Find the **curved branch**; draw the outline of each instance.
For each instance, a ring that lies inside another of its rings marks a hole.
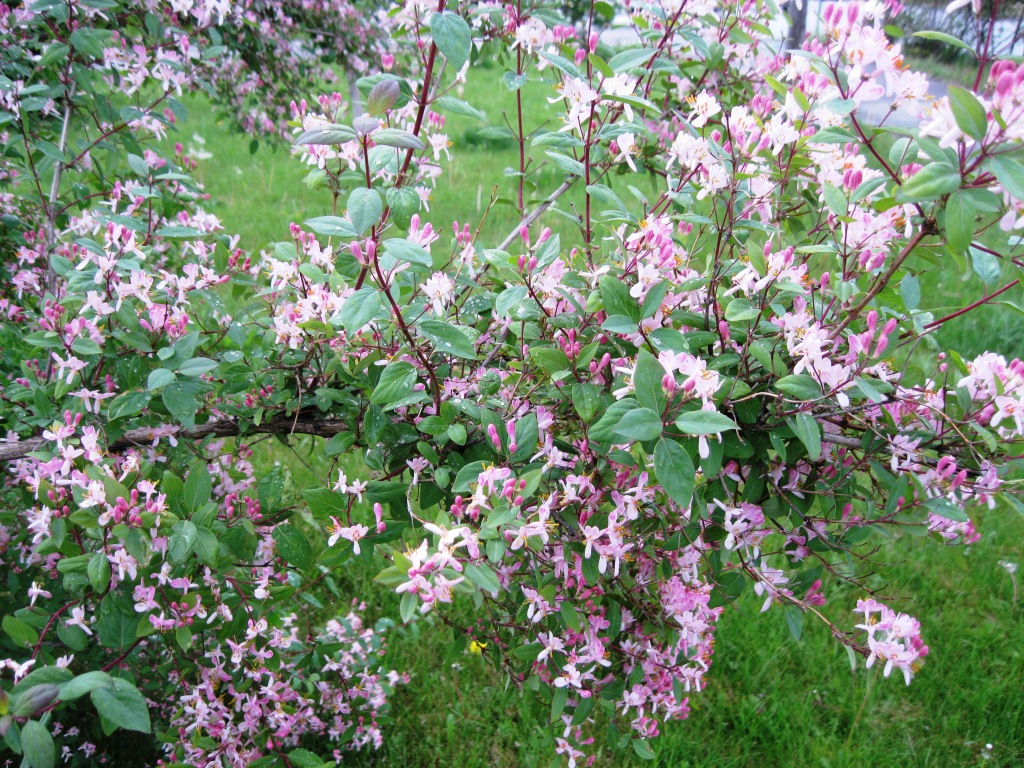
[[[176,439],[200,440],[209,436],[226,437],[253,434],[304,434],[322,437],[331,437],[348,430],[347,422],[332,420],[324,420],[315,413],[300,412],[297,417],[278,417],[257,425],[250,422],[241,422],[229,420],[218,420],[187,429],[182,429],[170,435]],[[128,430],[118,439],[108,444],[107,450],[113,452],[150,444],[160,436],[167,436],[161,431],[163,425]],[[48,441],[41,437],[36,437],[21,441],[0,441],[0,462],[6,462],[20,459],[41,448]]]

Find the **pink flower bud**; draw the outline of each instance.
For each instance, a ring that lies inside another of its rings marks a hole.
[[[666,396],[670,398],[675,394],[676,388],[676,382],[674,376],[671,374],[667,373],[663,376],[662,383],[662,388]]]
[[[486,431],[491,440],[492,443],[497,450],[501,450],[501,441],[494,424],[488,424]]]

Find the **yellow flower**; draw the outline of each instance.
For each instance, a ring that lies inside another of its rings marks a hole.
[[[486,643],[482,643],[476,640],[472,640],[469,644],[468,651],[473,654],[482,654],[482,652],[486,647]]]

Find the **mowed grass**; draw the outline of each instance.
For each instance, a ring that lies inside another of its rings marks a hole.
[[[692,717],[669,725],[654,745],[657,767],[726,768],[903,766],[910,768],[961,766],[1024,766],[1024,624],[1017,580],[999,562],[1024,564],[1024,519],[1002,506],[978,517],[982,540],[968,548],[951,548],[925,538],[878,539],[882,549],[872,561],[896,563],[884,569],[865,562],[860,567],[893,605],[920,618],[932,653],[909,688],[898,674],[885,680],[879,670],[851,669],[846,652],[831,638],[828,628],[807,617],[801,641],[795,642],[778,607],[760,614],[761,601],[749,592],[726,611],[718,628],[715,657],[706,690],[691,697]],[[552,742],[542,725],[547,713],[532,710],[517,697],[504,702],[504,684],[487,655],[450,654],[450,635],[430,616],[390,634],[387,667],[411,672],[412,682],[396,689],[381,751],[346,757],[354,765],[423,766],[546,766],[552,763]],[[288,237],[287,225],[329,212],[329,197],[302,184],[307,169],[285,149],[274,150],[264,143],[251,155],[248,138],[233,134],[198,100],[180,138],[187,144],[198,133],[213,156],[201,164],[200,174],[228,231],[242,233],[241,246],[254,251]],[[429,220],[446,235],[453,220],[474,224],[486,207],[497,178],[501,197],[515,199],[514,179],[500,174],[519,163],[515,146],[473,144],[469,118],[451,118],[447,126],[454,155],[433,196]],[[1006,307],[987,307],[951,322],[937,336],[938,345],[971,355],[990,348],[1011,357],[1024,354],[1024,321]],[[315,441],[304,437],[295,444],[296,454],[263,445],[256,456],[263,469],[278,461],[290,471],[292,494],[328,473]],[[934,307],[956,307],[984,294],[979,280],[937,270],[923,278],[925,302]],[[515,104],[500,82],[501,69],[473,69],[464,98],[486,111],[493,125]],[[350,569],[337,575],[354,597],[367,601],[369,619],[397,616],[398,600],[363,573]],[[860,594],[830,582],[825,613],[841,629],[850,630],[857,619],[851,610]],[[497,243],[520,220],[515,205],[499,204],[492,209],[484,231],[488,245]],[[529,131],[543,112],[537,108],[552,94],[549,84],[531,83],[524,89]],[[638,763],[631,754],[612,755],[599,731],[593,748],[602,767]],[[541,194],[559,184],[559,175],[545,169],[536,174]],[[551,216],[566,240],[574,236],[574,224],[563,217]],[[1004,297],[1020,304],[1018,288]],[[560,203],[569,212],[576,193]],[[544,153],[534,148],[529,153],[540,161]]]

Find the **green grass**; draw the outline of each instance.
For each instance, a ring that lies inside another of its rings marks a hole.
[[[966,549],[949,549],[931,540],[906,537],[885,541],[876,561],[897,563],[873,576],[873,586],[894,597],[893,605],[920,618],[932,653],[912,685],[862,669],[851,672],[846,654],[831,638],[827,628],[808,619],[800,642],[792,641],[784,616],[777,608],[760,615],[760,601],[749,593],[727,610],[718,630],[715,660],[705,691],[691,697],[692,716],[686,721],[669,724],[654,745],[658,766],[716,768],[903,766],[910,768],[965,766],[1011,767],[1024,764],[1024,617],[1010,575],[997,564],[1000,559],[1024,564],[1024,520],[1002,507],[980,519],[981,541]],[[465,653],[450,657],[448,636],[436,620],[431,618],[391,633],[386,665],[412,673],[413,681],[395,692],[383,750],[351,757],[354,765],[423,766],[548,766],[553,753],[539,712],[532,712],[516,697],[503,704],[503,682],[485,658]],[[198,100],[183,136],[202,135],[213,157],[202,164],[200,174],[228,231],[243,233],[241,245],[251,250],[288,237],[287,225],[329,212],[326,192],[310,192],[302,182],[306,169],[285,150],[262,146],[251,156],[246,138],[231,135]],[[467,147],[471,120],[453,117],[448,124],[454,157],[434,194],[429,221],[445,232],[453,220],[474,222],[487,204],[497,169],[516,166],[519,157],[513,147]],[[947,324],[938,341],[969,355],[991,347],[1011,357],[1024,354],[1024,322],[1006,308],[990,307]],[[923,280],[928,306],[962,306],[964,297],[979,296],[980,282],[937,270]],[[513,99],[497,82],[500,70],[473,71],[466,98],[486,108],[493,123]],[[369,619],[398,615],[396,598],[350,569],[337,574],[353,595],[369,602]],[[278,460],[292,473],[292,494],[328,471],[323,465],[310,472],[296,456],[266,443],[256,453],[262,468]],[[856,623],[852,608],[859,594],[831,584],[826,615],[844,629]],[[486,235],[501,238],[520,219],[514,205],[501,204],[489,216]],[[523,94],[531,114],[551,92],[544,84],[529,84]],[[599,766],[630,764],[631,757],[611,756],[598,734]],[[295,447],[305,462],[317,463],[318,447],[305,437]],[[539,173],[542,192],[558,184],[553,173]],[[571,222],[554,217],[566,237],[578,237]],[[500,195],[515,197],[511,179],[500,179]],[[1021,303],[1019,288],[1005,298]]]
[[[968,60],[967,56],[949,61],[943,61],[930,56],[911,53],[905,53],[904,58],[904,64],[917,71],[923,72],[930,78],[966,88],[972,88],[977,74],[977,64]]]

